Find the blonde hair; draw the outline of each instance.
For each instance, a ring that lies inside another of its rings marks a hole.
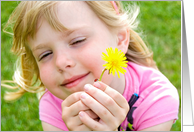
[[[40,18],[44,17],[53,28],[58,31],[63,31],[66,29],[58,20],[55,7],[56,7],[57,1],[22,1],[16,8],[9,19],[4,29],[4,32],[10,33],[5,30],[8,26],[13,24],[13,43],[12,50],[17,56],[18,54],[18,59],[16,65],[16,69],[13,77],[13,81],[2,81],[1,85],[10,89],[17,90],[10,92],[5,92],[4,99],[8,101],[14,100],[20,98],[24,93],[28,92],[37,93],[45,91],[45,88],[39,77],[39,70],[34,57],[28,45],[28,37],[35,38],[37,29],[37,24]],[[130,9],[125,11],[121,2],[116,2],[119,11],[119,15],[115,12],[113,5],[108,1],[85,1],[90,7],[103,22],[111,29],[118,30],[121,28],[126,28],[130,30],[130,39],[128,51],[126,54],[127,59],[135,63],[149,67],[157,68],[154,61],[152,57],[153,55],[148,48],[139,35],[135,30],[137,28],[138,22],[136,19],[138,15],[139,11],[139,7],[135,5],[128,8]],[[15,84],[15,86],[8,85],[10,84],[8,83]]]

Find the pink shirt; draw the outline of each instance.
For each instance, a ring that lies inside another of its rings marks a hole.
[[[179,99],[177,90],[162,73],[152,68],[141,66],[129,61],[127,69],[126,67],[127,73],[125,74],[126,84],[125,89],[123,95],[129,103],[129,101],[134,93],[138,95],[138,99],[137,100],[130,109],[129,114],[120,126],[120,130],[130,130],[127,128],[129,125],[129,120],[132,122],[133,130],[137,131],[153,126],[170,120],[174,120],[178,119]],[[46,122],[63,130],[66,131],[68,130],[66,126],[61,117],[62,113],[61,104],[63,100],[58,98],[53,95],[47,90],[47,91],[42,97],[39,104],[39,110],[40,120]]]

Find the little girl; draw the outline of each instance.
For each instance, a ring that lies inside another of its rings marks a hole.
[[[14,75],[14,81],[20,89],[14,93],[9,93],[5,95],[5,99],[12,100],[19,98],[26,92],[45,92],[40,99],[39,108],[40,119],[44,130],[50,130],[54,131],[63,130],[91,131],[118,130],[151,131],[169,131],[172,125],[178,117],[179,99],[178,94],[176,89],[162,73],[157,69],[152,54],[140,37],[134,30],[137,25],[136,18],[139,11],[135,5],[129,12],[124,10],[120,2],[100,1],[65,1],[61,2],[51,1],[22,1],[18,6],[8,22],[14,22],[13,32],[14,36],[12,51],[20,56],[18,68]],[[99,79],[102,71],[104,62],[101,58],[102,53],[109,47],[116,48],[125,53],[128,61],[126,70],[126,74],[121,74],[119,78],[105,72],[101,81],[93,81]],[[8,86],[3,84],[1,86]]]

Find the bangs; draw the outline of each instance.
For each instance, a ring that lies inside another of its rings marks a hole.
[[[8,21],[7,26],[8,28],[8,25],[14,23],[13,32],[14,36],[13,37],[13,43],[12,50],[15,54],[20,55],[23,53],[24,49],[28,48],[27,43],[28,45],[28,39],[30,36],[33,40],[34,39],[38,30],[38,29],[41,25],[41,20],[44,19],[47,21],[54,30],[62,32],[63,31],[67,29],[62,25],[57,16],[57,11],[56,7],[57,5],[57,1],[45,1],[47,2],[40,1],[36,1],[28,2],[22,1],[15,10]]]
[[[46,20],[53,29],[57,31],[62,32],[67,29],[63,26],[63,25],[59,20],[57,14],[57,10],[56,5],[57,7],[57,2],[55,2],[51,1],[53,2],[46,2],[46,5],[44,1],[44,3],[36,8],[36,6],[30,10],[29,9],[29,14],[30,15],[26,14],[27,15],[25,20],[29,22],[28,26],[27,24],[28,30],[29,31],[25,32],[29,34],[25,35],[33,38],[36,36],[36,33],[41,25],[41,20],[44,19]],[[41,2],[39,3],[41,4]],[[30,19],[31,17],[31,21]],[[26,40],[26,37],[25,38]]]

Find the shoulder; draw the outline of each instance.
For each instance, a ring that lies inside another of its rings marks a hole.
[[[177,90],[173,85],[167,78],[167,77],[163,75],[160,71],[155,69],[143,66],[130,62],[128,64],[126,76],[127,79],[126,80],[133,84],[133,88],[135,86],[137,90],[136,91],[139,95],[143,96],[143,98],[149,94],[150,92],[154,92],[155,90],[159,89],[163,91],[169,90],[169,92],[173,92],[177,93]]]
[[[128,62],[127,72],[128,71],[129,71],[128,75],[129,74],[134,77],[138,79],[139,83],[145,79],[149,78],[147,77],[152,78],[150,77],[157,79],[155,78],[160,79],[161,79],[161,76],[163,80],[165,77],[166,81],[167,79],[160,71],[153,68],[140,65],[137,64],[132,62]]]
[[[177,90],[167,78],[159,71],[152,68],[150,68],[138,65],[133,63],[129,63],[128,69],[130,78],[135,82],[134,86],[136,86],[136,92],[138,93],[139,97],[138,101],[132,106],[136,108],[133,115],[134,121],[134,126],[136,130],[140,130],[149,127],[171,120],[177,119],[178,117],[179,102],[179,98]]]
[[[40,100],[39,105],[39,116],[41,121],[44,122],[48,123],[49,124],[59,128],[63,130],[68,130],[65,125],[65,124],[62,119],[62,114],[61,103],[64,101],[56,97],[47,90]]]
[[[143,87],[141,86],[144,85],[148,85],[154,81],[160,81],[165,78],[161,72],[152,68],[147,67],[136,64],[132,62],[128,62],[127,73],[126,72],[125,76],[127,83],[129,82],[133,87],[135,86],[138,90],[136,92],[140,93],[139,92],[139,90],[141,91]],[[164,80],[167,81],[167,80],[168,79]]]

